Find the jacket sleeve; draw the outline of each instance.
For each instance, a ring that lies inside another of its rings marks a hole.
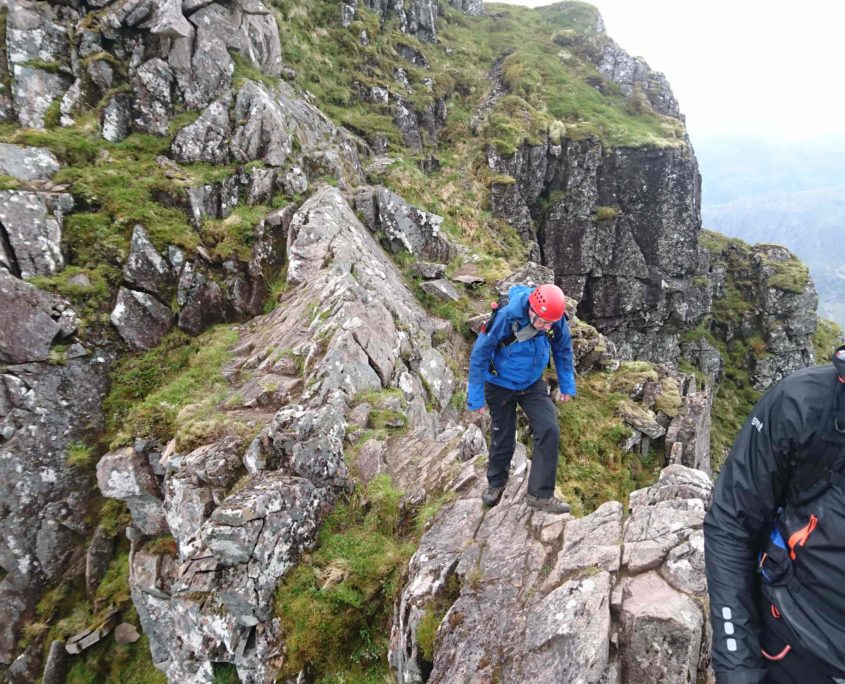
[[[551,343],[552,353],[559,384],[559,391],[563,394],[576,395],[576,388],[572,344],[570,331],[566,319],[561,319],[560,324],[555,326]]]
[[[757,571],[757,558],[762,541],[770,531],[779,503],[783,501],[789,477],[791,457],[806,433],[800,402],[790,397],[781,384],[772,389],[757,404],[739,434],[722,469],[716,485],[712,505],[704,521],[706,571],[713,631],[712,646],[712,664],[719,684],[756,684],[765,680],[766,672],[760,653],[759,618],[756,602],[759,591]]]
[[[503,311],[494,318],[493,324],[487,332],[479,334],[471,352],[469,368],[467,394],[467,409],[472,410],[477,410],[485,406],[484,393],[484,381],[487,369],[497,350],[499,342],[505,337],[510,328],[511,322],[508,316]]]

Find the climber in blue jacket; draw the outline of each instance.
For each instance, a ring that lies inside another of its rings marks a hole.
[[[488,485],[482,495],[484,505],[495,506],[504,492],[516,443],[516,406],[520,405],[527,416],[532,432],[534,447],[526,501],[529,506],[555,514],[568,513],[571,506],[553,497],[558,460],[559,430],[554,402],[542,377],[552,355],[559,380],[559,391],[555,391],[555,400],[563,402],[571,400],[576,393],[571,338],[565,314],[566,301],[563,292],[552,283],[535,288],[519,285],[510,288],[507,304],[499,307],[488,321],[473,348],[470,359],[467,408],[471,411],[484,411],[489,406],[492,421],[490,454],[487,473]]]

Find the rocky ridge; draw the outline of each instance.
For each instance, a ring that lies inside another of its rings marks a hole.
[[[393,440],[365,440],[354,465],[364,480],[387,472],[404,492],[410,510],[441,490],[456,496],[425,536],[396,609],[391,662],[404,681],[450,678],[450,660],[459,653],[468,677],[528,676],[541,661],[552,673],[572,671],[559,646],[572,644],[577,662],[589,662],[588,682],[648,677],[638,658],[649,641],[666,639],[684,646],[665,654],[660,679],[684,681],[706,670],[705,618],[688,596],[702,596],[699,519],[709,494],[703,477],[672,465],[655,489],[631,496],[631,519],[623,525],[622,504],[609,503],[583,520],[557,521],[530,514],[520,500],[525,456],[518,457],[506,503],[484,519],[476,498],[483,476],[483,434],[460,423],[450,404],[457,383],[452,362],[466,351],[449,335],[450,325],[427,316],[371,234],[390,250],[445,263],[458,249],[439,230],[442,218],[408,204],[383,187],[365,187],[360,157],[370,152],[356,137],[335,126],[302,94],[276,77],[286,74],[274,17],[260,1],[219,2],[7,3],[7,53],[15,87],[0,92],[0,116],[29,126],[83,122],[92,103],[102,103],[98,125],[103,138],[116,143],[134,131],[165,136],[182,108],[195,111],[194,122],[181,126],[160,166],[177,179],[189,178],[181,166],[201,162],[234,166],[226,180],[187,183],[177,202],[200,234],[206,219],[226,219],[240,202],[262,204],[278,193],[311,196],[271,212],[251,229],[249,254],[222,260],[206,250],[154,245],[147,226],[133,224],[110,319],[122,343],[92,344],[78,331],[79,317],[69,302],[35,288],[27,279],[62,272],[62,217],[76,208],[69,193],[49,180],[61,165],[44,148],[5,146],[0,172],[17,180],[16,189],[0,191],[0,314],[25,326],[0,331],[3,504],[0,661],[6,665],[19,651],[16,640],[42,587],[84,573],[86,586],[96,587],[115,542],[99,527],[82,558],[83,541],[93,530],[83,515],[89,476],[67,462],[67,451],[103,430],[102,402],[115,349],[153,349],[175,325],[194,336],[216,322],[253,320],[239,329],[234,361],[224,369],[232,389],[221,410],[259,435],[229,434],[187,452],[141,438],[99,460],[97,476],[102,494],[125,501],[133,517],[130,586],[154,662],[173,681],[211,682],[216,662],[235,665],[243,681],[266,681],[284,664],[284,638],[270,599],[278,582],[312,546],[327,509],[354,484],[345,455],[362,435],[355,398],[360,392],[397,389],[402,398],[384,400],[406,419],[408,434]],[[549,140],[524,145],[511,157],[487,152],[488,166],[516,182],[493,184],[491,203],[552,270],[516,273],[516,281],[558,279],[608,339],[570,313],[579,372],[619,370],[619,357],[678,361],[680,335],[704,319],[717,269],[698,246],[698,176],[692,151],[608,148],[596,141]],[[689,376],[662,369],[624,388],[633,403],[618,416],[631,429],[624,448],[646,453],[654,440],[664,440],[668,461],[706,470],[712,383],[700,390]],[[772,356],[758,364],[760,386],[809,359],[803,344],[814,326],[809,317],[793,326],[768,325]],[[603,57],[607,77],[676,117],[670,93],[637,84],[651,77],[609,46]],[[494,609],[514,614],[519,647],[483,661],[492,644],[467,639],[466,632]],[[383,17],[399,16],[403,32],[434,41],[434,5],[366,3]],[[395,121],[410,149],[432,142],[446,117],[445,102],[425,123],[398,98]],[[765,320],[778,321],[778,311],[807,312],[812,284],[792,300],[777,286],[761,290]],[[447,611],[438,628],[432,662],[422,658],[415,629],[434,598]],[[698,340],[681,348],[715,382],[721,374],[718,351]],[[9,667],[11,681],[32,681],[41,669],[37,642]],[[567,626],[572,598],[599,617],[583,630],[593,641],[572,637]],[[272,314],[260,318],[271,278],[286,264],[288,291]],[[61,671],[62,645],[53,644],[45,673]],[[177,552],[163,552],[150,542],[161,535],[174,537]],[[769,249],[759,255],[761,269],[788,257]],[[539,610],[540,596],[561,606],[562,619]],[[244,62],[272,79],[255,81],[240,76]],[[580,549],[593,537],[605,540],[594,557]],[[481,3],[452,2],[460,11],[477,15]],[[506,594],[497,593],[495,577],[514,580]],[[426,569],[427,557],[442,554],[442,565]],[[664,402],[674,382],[678,405]],[[448,535],[459,529],[466,548]]]
[[[631,494],[629,519],[621,503],[609,502],[580,520],[534,512],[524,504],[528,467],[524,447],[517,452],[503,501],[486,515],[475,496],[459,499],[441,510],[410,562],[408,580],[394,612],[390,659],[401,682],[523,681],[620,682],[690,682],[705,674],[708,655],[706,617],[698,602],[705,594],[702,523],[713,485],[705,474],[679,465],[666,468],[654,486]],[[423,617],[432,610],[439,610],[433,661],[427,661],[420,648],[418,634]]]
[[[278,619],[272,616],[272,594],[281,578],[314,542],[321,519],[338,494],[352,486],[342,450],[350,405],[359,393],[391,387],[404,388],[409,425],[439,432],[440,413],[448,406],[455,380],[443,356],[430,342],[437,327],[417,305],[396,272],[337,190],[326,186],[315,193],[291,219],[288,247],[288,294],[274,312],[243,326],[233,361],[225,369],[232,384],[232,400],[225,403],[230,412],[251,410],[262,430],[249,445],[231,436],[183,455],[168,448],[162,460],[164,478],[155,478],[135,450],[107,455],[98,464],[98,477],[103,494],[128,501],[135,525],[144,536],[170,532],[179,544],[178,562],[138,551],[132,560],[133,596],[146,634],[150,637],[154,662],[174,681],[212,681],[212,662],[234,662],[243,682],[267,681],[283,660]],[[436,408],[433,414],[426,409],[426,393]],[[265,387],[260,399],[253,388]],[[231,491],[239,477],[244,484]]]

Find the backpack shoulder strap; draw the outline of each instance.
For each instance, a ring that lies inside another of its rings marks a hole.
[[[814,497],[818,490],[826,486],[832,469],[845,466],[845,410],[845,386],[836,379],[820,421],[813,436],[799,455],[790,483],[790,499],[794,502],[806,501]]]

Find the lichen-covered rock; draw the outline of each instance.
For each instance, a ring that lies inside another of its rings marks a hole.
[[[61,684],[67,680],[65,679],[68,663],[67,652],[63,641],[56,639],[51,642],[49,651],[43,674],[42,684]]]
[[[651,572],[632,579],[625,585],[620,620],[620,652],[623,665],[628,681],[646,684],[658,684],[662,682],[692,682],[696,680],[704,626],[704,618],[700,607],[689,597],[673,589],[656,573]]]
[[[242,681],[260,682],[276,674],[279,637],[278,621],[272,617],[272,595],[280,578],[295,564],[303,550],[310,546],[316,534],[322,509],[327,502],[325,493],[306,480],[275,472],[256,480],[218,506],[199,530],[176,580],[169,588],[170,598],[166,609],[159,603],[157,614],[149,616],[157,643],[156,663],[173,681],[180,681],[186,667],[193,669],[211,668],[209,660],[236,663]],[[157,599],[149,595],[141,598],[148,604]],[[166,636],[163,631],[171,624],[173,632]]]
[[[662,576],[673,588],[690,595],[704,597],[707,593],[707,588],[704,563],[704,531],[696,528],[689,536],[685,542],[672,549],[660,570]]]
[[[658,150],[651,149],[605,148],[597,140],[563,141],[558,146],[548,140],[538,145],[523,144],[512,157],[501,157],[492,149],[488,151],[488,164],[495,172],[515,179],[512,186],[499,192],[505,201],[492,210],[515,225],[527,225],[527,213],[539,217],[536,232],[544,237],[540,247],[546,264],[554,270],[555,282],[580,303],[578,313],[616,344],[620,357],[671,361],[679,359],[679,333],[696,326],[709,308],[709,287],[705,276],[707,269],[697,246],[700,226],[700,187],[696,161],[689,148]],[[544,212],[538,204],[547,194],[551,201]]]
[[[631,497],[632,519],[623,526],[623,506],[612,501],[578,520],[533,512],[523,503],[528,471],[524,448],[518,444],[507,487],[500,504],[485,514],[477,498],[481,481],[439,512],[409,564],[408,579],[395,607],[389,660],[400,682],[485,681],[499,677],[504,681],[573,682],[695,682],[705,633],[705,615],[690,595],[700,597],[704,580],[701,534],[705,502],[713,485],[704,474],[678,465],[665,469],[658,484]],[[660,543],[671,539],[649,565],[625,568],[625,577],[619,577],[623,550],[644,538]],[[419,643],[420,622],[435,608],[446,611],[434,638],[433,662],[426,661]],[[389,449],[385,457],[390,472],[392,460],[408,450],[405,443]],[[660,664],[650,669],[647,661],[657,649]],[[643,570],[659,567],[661,575]]]
[[[196,533],[217,505],[225,499],[226,492],[241,474],[243,467],[241,456],[241,440],[234,437],[225,437],[218,442],[200,447],[185,456],[171,455],[167,463],[167,471],[164,481],[164,509],[169,529],[179,545],[180,553],[185,554]]]
[[[395,253],[405,250],[416,256],[448,263],[455,253],[455,249],[441,233],[443,218],[409,205],[398,196],[381,186],[359,188],[356,192],[355,201],[356,209],[362,213],[364,222],[372,232],[383,232],[388,247]]]
[[[337,483],[344,485],[348,479],[348,472],[343,456],[343,440],[345,425],[342,415],[333,405],[310,411],[299,405],[290,405],[278,411],[269,428],[268,436],[271,451],[285,471],[307,479],[321,487]]]
[[[423,40],[430,42],[434,42],[436,34],[436,21],[438,14],[438,8],[436,0],[412,0],[408,3],[400,2],[393,0],[363,0],[363,4],[370,10],[378,15],[382,23],[389,18],[395,16],[398,20],[400,30],[404,33],[414,35]],[[348,26],[353,20],[358,4],[358,0],[344,0],[342,15],[344,25]]]
[[[420,287],[427,293],[438,299],[446,301],[456,301],[460,299],[461,295],[450,281],[444,278],[422,282]]]
[[[661,424],[657,422],[656,416],[650,411],[630,402],[622,402],[617,409],[617,413],[625,422],[636,430],[646,435],[652,439],[656,439],[663,436],[667,430]]]
[[[629,97],[638,95],[645,98],[652,109],[657,113],[676,118],[682,118],[679,107],[666,77],[661,73],[653,71],[642,57],[632,57],[611,39],[605,37],[605,46],[597,65],[600,72],[609,80],[619,85],[623,93]]]
[[[174,322],[171,310],[152,296],[145,293],[120,287],[115,306],[111,314],[110,319],[120,335],[130,346],[139,349],[150,349],[156,345],[168,330],[172,328]]]
[[[166,62],[159,58],[153,58],[141,65],[136,71],[132,80],[135,97],[133,105],[133,125],[137,131],[154,135],[163,136],[167,134],[170,120],[173,115],[173,98],[174,76],[173,72]]]
[[[85,568],[85,585],[87,596],[93,597],[108,568],[113,556],[115,544],[115,535],[101,525],[96,528],[92,539],[86,551]]]
[[[284,111],[266,88],[259,84],[249,81],[244,83],[237,95],[234,112],[235,121],[244,122],[236,127],[231,143],[233,156],[237,161],[246,162],[254,160],[260,160],[271,166],[283,166],[292,150],[292,144],[289,125]]]
[[[16,322],[14,326],[0,326],[0,362],[13,363],[22,363],[47,360],[51,344],[55,338],[72,334],[77,327],[77,317],[68,303],[53,295],[48,294],[17,278],[0,267],[0,320]]]
[[[394,101],[393,114],[394,122],[401,136],[403,144],[410,149],[418,152],[422,150],[422,142],[418,117],[411,103],[406,99],[400,96],[395,96]]]
[[[133,524],[143,533],[152,537],[167,530],[164,510],[162,506],[161,490],[146,458],[140,455],[130,446],[117,451],[108,453],[99,460],[97,466],[97,479],[100,490],[104,496],[125,501],[132,515]]]
[[[729,345],[737,338],[750,348],[743,361],[755,390],[764,391],[794,371],[816,363],[812,340],[818,322],[815,314],[818,298],[812,279],[804,265],[786,248],[775,245],[746,245],[739,241],[733,240],[716,246],[710,254],[710,278],[713,283],[714,297],[722,314],[715,316],[710,326],[712,334]],[[702,350],[690,349],[689,355],[716,373],[718,366],[715,355],[699,341],[695,345]],[[730,298],[739,296],[742,303],[737,307]]]
[[[684,395],[682,406],[678,414],[673,418],[666,432],[664,445],[670,463],[679,463],[688,467],[710,473],[710,455],[709,457],[712,395],[710,389]]]
[[[228,319],[228,311],[225,305],[224,296],[219,284],[203,273],[186,267],[179,284],[179,301],[181,308],[178,318],[178,327],[191,334],[197,335],[212,324],[223,322]]]
[[[228,178],[208,184],[189,187],[187,191],[188,209],[194,225],[198,229],[202,228],[203,218],[220,219],[230,216],[233,210],[238,204],[240,189],[240,179],[239,174],[234,174]]]
[[[6,51],[11,79],[11,91],[14,111],[21,126],[39,128],[44,126],[46,113],[53,101],[61,97],[70,86],[73,80],[69,75],[70,52],[67,29],[60,15],[62,10],[45,2],[14,2],[7,5],[8,15],[5,22]],[[39,63],[50,64],[49,70],[32,66]]]
[[[175,160],[180,163],[207,162],[214,164],[222,164],[228,161],[229,155],[229,141],[231,134],[231,127],[229,119],[228,98],[224,98],[209,105],[197,121],[181,129],[174,139],[171,148]]]
[[[441,263],[434,263],[421,261],[414,264],[413,268],[423,278],[430,280],[438,279],[444,277],[446,272],[446,265]]]
[[[103,109],[100,122],[100,131],[104,139],[110,142],[118,142],[126,137],[131,130],[132,114],[132,101],[129,93],[116,93],[108,102]]]
[[[783,286],[779,277],[782,267],[800,268],[794,255],[785,248],[777,245],[757,245],[752,248],[752,263],[760,277],[758,293],[757,330],[761,330],[769,353],[752,358],[752,374],[756,390],[764,391],[794,371],[815,364],[815,356],[811,341],[817,325],[816,309],[819,299],[812,280],[808,273],[801,287]]]
[[[516,285],[525,285],[531,287],[537,287],[543,284],[554,282],[554,271],[550,268],[535,262],[529,261],[521,268],[502,280],[496,283],[496,291],[501,295],[505,295],[509,292],[510,288]],[[565,295],[569,299],[572,295],[564,290]]]
[[[465,14],[472,16],[482,16],[484,13],[484,9],[482,0],[449,0],[449,4]]]
[[[0,143],[0,173],[7,175],[22,181],[46,180],[52,177],[59,169],[59,162],[53,153],[46,148]]]
[[[0,501],[0,565],[6,573],[0,584],[0,663],[9,663],[15,650],[22,619],[29,615],[46,584],[48,575],[60,575],[73,550],[88,534],[85,517],[87,496],[91,486],[90,476],[66,463],[67,447],[73,441],[82,441],[89,430],[100,431],[104,426],[101,404],[107,385],[108,358],[99,354],[69,357],[63,365],[36,363],[6,366],[0,378]],[[16,310],[13,316],[2,320],[21,320]]]
[[[529,209],[521,195],[518,186],[514,183],[493,182],[490,189],[490,202],[495,214],[506,219],[508,223],[516,232],[522,240],[530,249],[529,259],[536,262],[541,260],[540,248],[537,238],[532,217]]]
[[[720,385],[724,372],[725,363],[719,351],[702,336],[695,340],[681,343],[681,351],[682,357],[703,373],[707,378],[709,387],[716,388]]]
[[[168,301],[172,290],[175,285],[174,275],[171,266],[154,247],[142,226],[136,225],[133,230],[129,254],[123,270],[124,278],[127,284],[135,289],[143,291],[154,296],[161,301]]]
[[[430,346],[437,327],[414,299],[392,260],[381,250],[337,189],[324,185],[300,208],[282,209],[266,219],[269,233],[286,227],[289,287],[276,310],[245,325],[224,373],[232,385],[227,407],[251,404],[250,416],[261,431],[245,449],[231,436],[186,455],[165,449],[164,506],[168,528],[178,542],[181,563],[165,577],[163,561],[143,560],[138,552],[133,563],[133,597],[156,664],[174,681],[205,681],[212,675],[211,662],[235,663],[242,681],[259,682],[276,675],[283,641],[278,620],[272,616],[272,594],[281,577],[314,542],[321,519],[338,494],[351,488],[343,455],[349,405],[361,391],[401,386],[415,393],[408,407],[408,423],[419,429],[417,447],[401,450],[409,459],[404,467],[378,461],[373,468],[417,476],[414,505],[423,502],[430,482],[464,491],[478,482],[472,461],[462,462],[465,450],[477,451],[477,435],[461,448],[462,428],[438,434],[439,416],[425,407],[423,377],[436,405],[447,405],[454,389],[452,374],[441,353]],[[400,412],[406,401],[389,394],[378,404]],[[198,260],[185,263],[181,275],[191,283]],[[270,254],[254,254],[256,273],[267,267]],[[189,285],[176,297],[186,304]],[[242,476],[241,462],[250,475]],[[285,392],[270,391],[274,384]]]
[[[25,278],[54,275],[64,267],[64,257],[61,250],[62,214],[71,210],[74,204],[71,195],[64,193],[50,193],[4,190],[0,194],[0,223],[5,232],[11,251],[11,270],[13,274]]]
[[[236,122],[231,143],[231,154],[234,159],[241,162],[262,161],[271,166],[283,166],[296,146],[302,155],[298,166],[306,177],[313,178],[328,175],[337,179],[342,186],[352,187],[363,183],[363,171],[361,167],[356,143],[349,133],[334,126],[321,111],[296,94],[291,86],[283,82],[271,88],[247,80],[237,93],[233,117]]]
[[[666,116],[682,119],[678,104],[664,75],[653,71],[641,57],[632,57],[615,42],[606,35],[604,24],[598,12],[593,9],[594,19],[592,26],[580,31],[566,30],[558,32],[554,38],[554,42],[568,50],[572,51],[595,66],[607,80],[616,84],[623,93],[630,98],[630,106],[637,112],[653,111]],[[602,92],[602,86],[596,85]]]

